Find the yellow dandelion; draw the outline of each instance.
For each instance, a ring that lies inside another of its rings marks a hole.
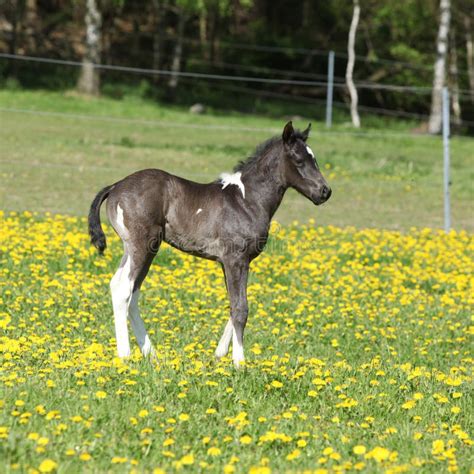
[[[416,405],[416,401],[414,400],[408,400],[408,401],[403,404],[402,403],[402,408],[406,410],[408,410],[413,409]]]
[[[182,465],[191,465],[194,463],[195,459],[194,460],[194,456],[191,452],[191,454],[188,454],[182,457],[180,461]]]
[[[46,459],[41,462],[41,463],[38,468],[38,470],[42,473],[49,473],[54,471],[57,467],[58,466],[56,462],[50,459]]]
[[[353,447],[353,452],[358,455],[362,455],[366,453],[366,447],[362,445],[357,445]]]
[[[217,447],[210,447],[207,452],[208,455],[215,457],[215,456],[219,456],[221,454],[221,450]]]

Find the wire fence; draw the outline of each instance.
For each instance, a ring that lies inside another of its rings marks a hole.
[[[88,63],[97,70],[115,71],[128,73],[153,75],[160,76],[170,76],[237,82],[242,82],[287,85],[312,86],[320,86],[327,87],[328,81],[308,80],[278,79],[267,77],[243,76],[180,71],[167,70],[114,65],[98,63]],[[381,90],[389,90],[402,92],[431,93],[432,87],[407,86],[392,84],[379,84],[374,82],[362,81],[355,84],[358,89]],[[0,58],[17,60],[77,67],[82,67],[84,62],[80,61],[65,60],[33,56],[4,53],[0,53]],[[341,77],[335,77],[341,81],[334,81],[334,87],[346,88],[346,84]],[[466,89],[459,89],[458,92],[462,95],[470,96],[471,92]],[[326,77],[320,74],[319,77]]]
[[[117,123],[135,125],[143,125],[153,127],[171,127],[187,129],[205,130],[226,131],[235,133],[248,132],[257,132],[280,133],[280,129],[269,127],[245,127],[234,125],[204,124],[186,123],[166,120],[144,119],[136,119],[105,115],[83,114],[32,109],[28,109],[9,107],[0,107],[0,112],[32,115],[40,117],[55,117],[59,118],[79,120]],[[338,136],[345,135],[358,137],[396,138],[403,139],[407,138],[433,140],[440,140],[440,136],[419,133],[397,132],[389,132],[337,130],[313,130],[312,135],[330,136],[333,135]],[[458,138],[462,139],[467,137],[460,136]]]
[[[184,81],[195,80],[216,81],[221,83],[220,88],[250,95],[286,100],[290,100],[308,104],[324,104],[324,100],[300,94],[270,91],[263,89],[255,89],[251,87],[245,87],[225,86],[225,83],[237,83],[249,85],[256,84],[265,85],[292,86],[310,89],[319,88],[325,92],[329,87],[343,90],[347,89],[345,82],[339,82],[343,79],[331,76],[331,82],[319,80],[312,78],[307,80],[251,76],[233,75],[145,68],[97,63],[89,63],[92,67],[98,70],[158,77],[177,77]],[[432,92],[432,88],[427,87],[391,84],[380,84],[368,81],[359,81],[356,85],[357,89],[375,91],[388,91],[405,94],[425,94],[429,96]],[[79,68],[83,66],[83,61],[57,59],[42,57],[4,53],[0,53],[0,59],[56,65]],[[359,109],[373,114],[386,116],[422,120],[426,120],[430,117],[427,114],[367,105],[358,105]],[[468,90],[458,88],[457,92],[460,102],[467,101],[473,94]],[[347,103],[339,101],[331,101],[330,106],[346,109]],[[474,121],[468,120],[463,120],[464,125],[470,126],[474,125]]]

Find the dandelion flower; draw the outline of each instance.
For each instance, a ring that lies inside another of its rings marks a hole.
[[[50,459],[46,459],[44,460],[43,460],[38,468],[38,470],[42,473],[49,473],[54,471],[57,467],[57,463],[54,461]]]

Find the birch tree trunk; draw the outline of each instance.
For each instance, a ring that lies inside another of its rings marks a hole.
[[[459,90],[458,73],[457,56],[456,43],[455,30],[454,25],[451,29],[449,64],[449,76],[451,88],[452,105],[452,109],[454,117],[453,123],[458,126],[461,125],[461,110],[459,98]]]
[[[446,72],[446,59],[448,47],[448,40],[450,20],[450,0],[440,0],[440,20],[437,41],[437,55],[434,67],[434,72],[431,107],[428,129],[429,133],[434,134],[440,133],[442,124],[442,89],[445,84]]]
[[[94,66],[94,64],[100,63],[101,51],[101,35],[102,17],[97,4],[97,0],[86,0],[86,13],[85,17],[86,33],[86,49],[82,64],[81,72],[78,83],[78,88],[80,92],[92,95],[98,95],[100,87],[100,78],[99,71]]]
[[[466,54],[467,66],[469,81],[470,94],[471,98],[471,102],[474,103],[474,51],[472,35],[472,29],[471,18],[467,15],[465,15],[464,18],[465,35],[466,47]]]
[[[353,71],[355,60],[355,40],[360,14],[360,9],[359,0],[354,0],[354,7],[352,20],[349,33],[348,44],[348,61],[346,71],[346,84],[350,94],[351,102],[350,109],[353,126],[360,129],[360,120],[357,108],[358,102],[358,95],[353,80]]]
[[[179,80],[179,74],[178,74],[181,70],[182,57],[183,51],[184,27],[185,27],[186,17],[185,13],[181,10],[178,15],[177,36],[174,49],[172,62],[171,67],[172,73],[168,82],[168,91],[170,100],[174,99]]]

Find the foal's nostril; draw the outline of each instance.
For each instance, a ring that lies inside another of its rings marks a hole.
[[[327,187],[329,186],[324,185],[322,191],[322,198],[326,200],[331,196],[332,192],[331,188]]]

